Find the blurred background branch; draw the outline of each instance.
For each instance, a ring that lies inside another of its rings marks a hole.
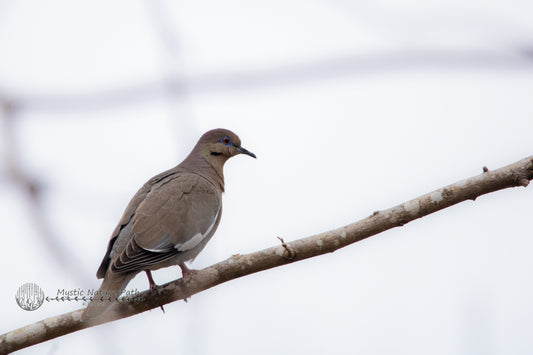
[[[496,51],[462,50],[395,51],[377,54],[341,56],[311,60],[267,68],[189,76],[180,71],[169,72],[161,81],[141,82],[118,87],[83,93],[55,93],[23,92],[0,86],[0,95],[17,107],[18,110],[41,111],[98,110],[120,106],[128,106],[164,98],[179,100],[188,94],[195,95],[210,93],[225,93],[233,91],[246,91],[270,87],[284,87],[328,79],[355,76],[381,75],[390,73],[420,69],[489,70],[503,70],[514,71],[531,70],[533,66],[533,51],[523,48],[516,48],[507,52]],[[168,35],[164,26],[158,29],[166,48],[174,56],[178,53],[177,44],[172,44],[175,37]],[[160,14],[160,10],[152,10],[154,14]],[[157,8],[152,4],[150,8]]]
[[[11,183],[19,188],[27,203],[28,215],[27,222],[35,227],[39,240],[35,241],[36,245],[43,245],[52,258],[65,273],[78,283],[87,285],[91,283],[91,279],[85,270],[81,268],[78,262],[76,262],[77,257],[75,253],[68,249],[52,231],[50,224],[47,218],[46,208],[42,201],[43,187],[43,182],[36,177],[29,174],[26,170],[19,154],[19,145],[18,136],[16,130],[18,106],[11,101],[0,98],[0,116],[2,120],[2,138],[4,154],[4,169]],[[16,238],[19,236],[11,236]]]

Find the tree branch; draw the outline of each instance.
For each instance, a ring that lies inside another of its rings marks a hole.
[[[305,238],[286,243],[281,239],[282,245],[273,247],[245,255],[235,255],[226,260],[201,270],[194,272],[189,282],[185,285],[179,280],[164,284],[154,291],[145,291],[135,296],[143,301],[122,300],[114,303],[102,317],[90,323],[80,321],[82,309],[49,318],[4,334],[0,336],[0,353],[4,354],[86,328],[137,314],[177,300],[185,299],[195,294],[230,280],[261,271],[331,252],[389,229],[404,225],[409,222],[466,200],[474,200],[481,195],[510,187],[527,186],[533,178],[533,155],[508,166],[492,171],[484,168],[482,174],[452,184],[386,210],[375,212],[367,218],[340,228]]]

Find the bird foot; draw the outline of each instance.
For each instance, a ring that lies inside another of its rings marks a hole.
[[[161,294],[161,290],[157,288],[159,287],[158,286],[154,281],[150,270],[145,270],[149,283],[149,287],[151,291],[153,291],[157,290],[159,294],[160,292]],[[160,307],[163,313],[165,313],[165,310],[162,304]]]
[[[182,271],[182,281],[185,286],[190,280],[192,276],[197,270],[192,270],[187,267],[184,263],[179,263],[181,264],[178,264]]]
[[[181,281],[184,286],[188,285],[187,284],[190,280],[192,276],[197,270],[192,270],[188,268],[185,264],[179,264],[180,267],[182,271],[182,277]],[[185,303],[188,303],[188,299],[191,297],[187,298],[185,298],[183,299]]]
[[[156,289],[157,289],[157,285],[154,281],[150,270],[145,270],[149,283],[150,290],[153,291]]]

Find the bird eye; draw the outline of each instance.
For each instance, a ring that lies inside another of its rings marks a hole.
[[[227,145],[231,145],[232,143],[231,139],[227,136],[226,136],[222,138],[221,141],[223,144]]]

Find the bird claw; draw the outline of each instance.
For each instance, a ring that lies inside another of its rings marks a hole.
[[[158,294],[160,295],[162,291],[162,290],[158,288],[158,286],[154,281],[150,270],[145,270],[147,276],[149,281],[149,287],[152,292],[157,290]],[[165,314],[165,310],[162,304],[160,307],[163,313]]]
[[[149,283],[149,287],[151,291],[153,291],[157,289],[157,285],[154,281],[150,270],[145,270]]]
[[[182,277],[181,282],[182,280],[183,285],[187,285],[189,282],[192,276],[196,271],[197,270],[192,270],[187,267],[184,263],[182,263],[178,265],[181,268],[182,272]]]

